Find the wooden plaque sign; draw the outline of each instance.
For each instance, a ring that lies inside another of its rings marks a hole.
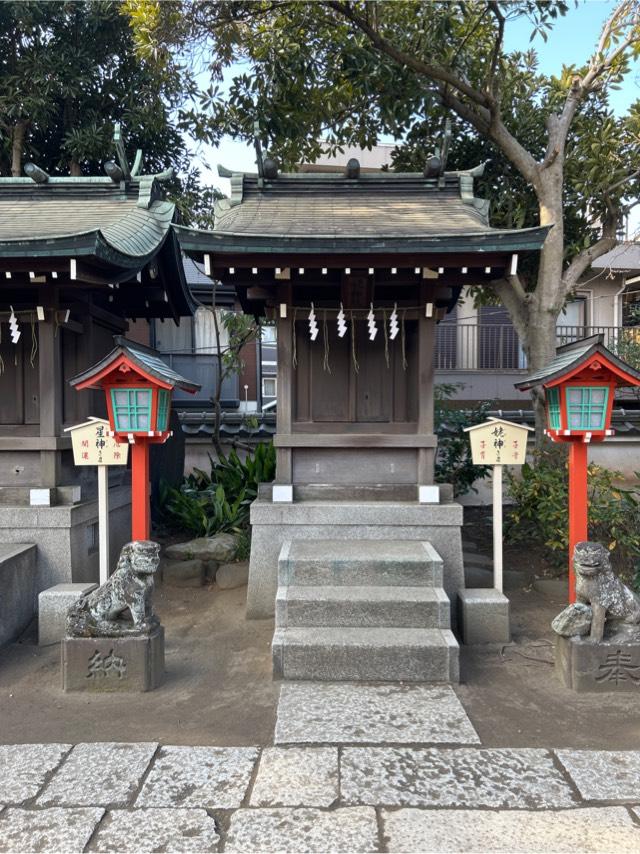
[[[75,466],[99,465],[126,465],[128,460],[129,443],[118,444],[109,434],[110,426],[107,420],[96,418],[91,418],[87,422],[68,428],[71,435]]]
[[[497,418],[491,417],[487,422],[464,429],[469,433],[473,463],[477,465],[522,465],[525,461],[526,455],[527,437],[532,428]]]

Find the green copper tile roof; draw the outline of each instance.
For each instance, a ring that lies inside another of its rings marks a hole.
[[[160,357],[157,351],[151,349],[130,341],[120,336],[115,336],[116,347],[100,361],[85,371],[69,380],[70,385],[74,386],[88,379],[102,371],[122,355],[126,356],[143,371],[174,388],[193,393],[201,388],[200,384],[191,381],[174,372]]]
[[[615,365],[628,374],[640,380],[640,372],[619,358],[604,346],[603,342],[604,338],[601,333],[557,348],[555,358],[544,368],[535,372],[515,385],[519,390],[526,391],[538,385],[547,384],[578,367],[595,353],[600,354]]]
[[[157,252],[169,232],[175,209],[174,204],[154,196],[148,180],[129,184],[115,184],[110,178],[50,178],[45,184],[35,184],[30,178],[20,179],[0,179],[0,257],[19,257],[27,255],[64,255],[101,257],[125,267],[129,265],[136,266]]]
[[[177,227],[180,243],[185,251],[274,253],[279,251],[297,253],[397,253],[487,251],[516,252],[522,249],[539,249],[550,228],[504,230],[492,228],[488,219],[489,202],[473,197],[473,177],[479,170],[447,173],[440,178],[426,178],[418,173],[363,173],[356,180],[339,173],[283,173],[272,179],[240,173],[231,175],[231,197],[215,203],[215,229],[209,232]]]

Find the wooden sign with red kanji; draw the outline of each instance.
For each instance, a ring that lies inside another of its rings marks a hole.
[[[521,465],[525,462],[528,434],[533,428],[498,418],[490,417],[487,422],[469,427],[463,429],[470,434],[472,458],[473,463],[477,465]]]
[[[110,427],[109,421],[92,417],[86,422],[66,429],[71,433],[75,465],[80,466],[99,465],[126,465],[128,460],[129,447],[128,443],[117,443],[113,437],[109,435]]]

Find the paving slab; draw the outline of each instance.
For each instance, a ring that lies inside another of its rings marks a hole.
[[[70,809],[58,808],[31,810],[19,808],[8,808],[0,816],[0,852],[51,852],[57,854],[61,852],[82,852],[87,844],[96,826],[104,814],[103,808],[74,808]]]
[[[0,804],[18,804],[36,796],[44,784],[48,774],[55,769],[73,745],[67,744],[18,744],[14,745],[0,745]]]
[[[585,800],[604,801],[622,801],[635,803],[640,802],[640,751],[602,751],[580,750],[555,750],[556,754],[576,785],[581,795]]]
[[[76,745],[62,767],[54,775],[36,802],[38,806],[127,806],[130,799],[139,786],[142,778],[157,748],[156,743],[127,743],[108,742],[104,743],[83,743]]]
[[[276,744],[295,743],[328,743],[337,744],[352,743],[447,743],[480,744],[478,736],[455,693],[450,686],[391,685],[366,685],[351,683],[307,683],[283,684],[280,694],[274,740]]]
[[[390,853],[411,851],[448,853],[479,852],[486,854],[571,854],[578,851],[587,854],[614,854],[640,851],[640,827],[636,826],[625,809],[621,807],[603,807],[541,812],[527,811],[498,812],[470,810],[432,810],[402,809],[392,812],[386,811],[382,813],[384,831]]]
[[[222,809],[238,808],[244,799],[258,754],[258,748],[227,748],[168,746],[161,749],[135,803],[135,807],[172,807]]]
[[[291,748],[268,748],[263,750],[257,775],[250,800],[250,805],[258,807],[277,806],[302,806],[329,807],[338,797],[338,748],[289,747]]]
[[[160,851],[183,852],[216,852],[220,838],[214,821],[203,809],[152,809],[114,810],[106,816],[90,846],[90,850],[101,852],[143,852]]]
[[[364,747],[349,747],[343,749],[341,763],[341,797],[346,804],[394,806],[439,806],[535,809],[570,807],[576,802],[569,785],[555,766],[547,751],[536,749],[427,749]]]
[[[361,807],[324,811],[312,808],[292,809],[244,809],[232,814],[225,852],[234,852],[267,854],[272,852],[328,852],[335,854],[342,852],[378,852],[376,815],[374,809]]]

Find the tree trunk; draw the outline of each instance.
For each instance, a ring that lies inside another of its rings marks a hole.
[[[81,166],[76,160],[72,159],[70,162],[70,175],[75,177],[79,177],[82,175]]]
[[[13,177],[21,177],[22,173],[22,161],[24,150],[24,145],[27,127],[28,123],[26,119],[19,119],[13,127],[12,140],[12,156],[11,173]]]
[[[536,189],[539,203],[540,225],[553,225],[541,251],[536,289],[531,293],[527,314],[527,323],[523,344],[527,357],[529,370],[533,372],[543,368],[555,357],[557,337],[556,333],[557,319],[565,300],[562,281],[564,245],[564,232],[562,199],[563,173],[562,163],[556,161],[551,168],[541,170],[540,183]],[[544,432],[546,425],[545,398],[542,388],[533,388],[531,394],[535,415],[536,447],[540,448],[545,441]]]

